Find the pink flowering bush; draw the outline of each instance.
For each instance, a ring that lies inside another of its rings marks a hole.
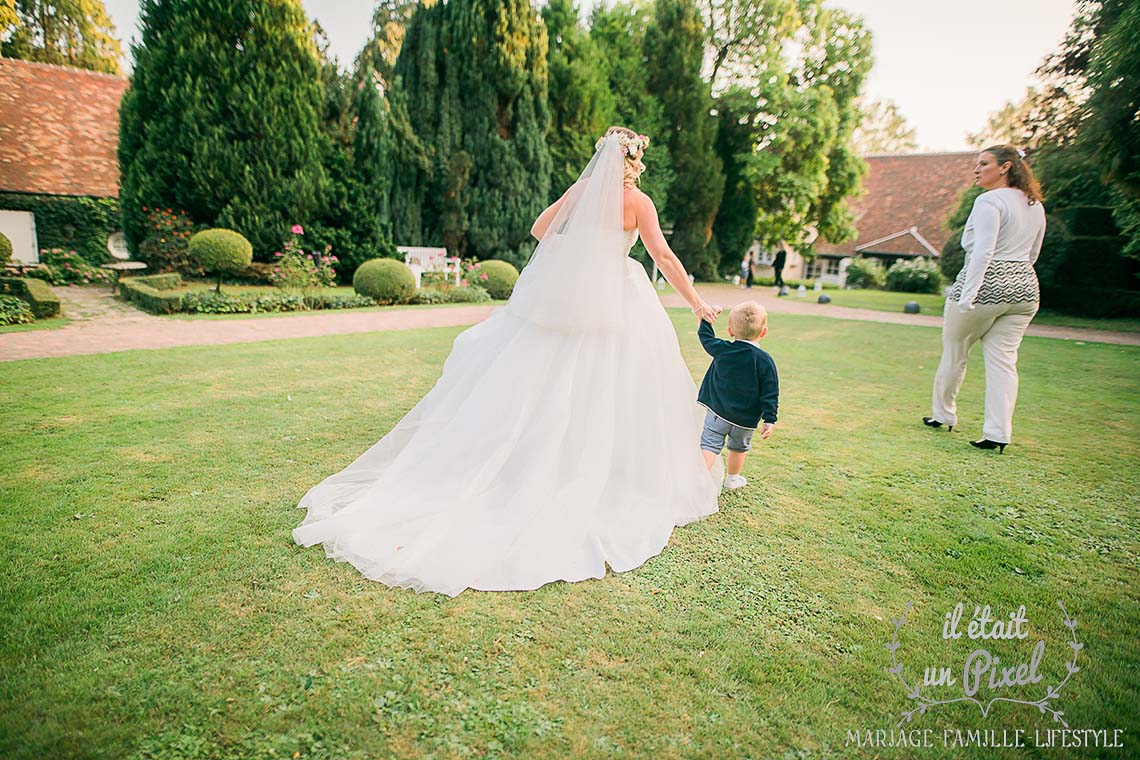
[[[100,284],[110,284],[114,278],[113,273],[93,266],[75,251],[56,248],[40,250],[40,268],[27,271],[26,276],[42,279],[54,285],[70,284],[75,285]]]
[[[302,226],[295,223],[291,229],[292,236],[282,250],[274,254],[273,267],[269,275],[270,283],[282,289],[293,289],[306,290],[333,286],[336,281],[335,266],[339,259],[331,253],[331,245],[325,247],[323,252],[305,252],[301,238],[304,233]]]
[[[479,285],[485,287],[485,283],[489,280],[489,276],[487,272],[483,271],[482,263],[473,259],[466,259],[462,261],[462,272],[461,285],[466,286],[469,284]]]
[[[477,286],[486,290],[494,300],[504,300],[509,299],[519,275],[518,271],[514,266],[507,262],[499,260],[484,260],[479,262],[469,261],[463,261],[463,277],[460,285],[467,286]]]

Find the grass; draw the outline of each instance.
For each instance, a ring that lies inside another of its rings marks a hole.
[[[71,323],[71,319],[59,316],[43,319],[39,319],[32,323],[26,324],[0,325],[0,334],[54,329],[59,328]]]
[[[676,531],[666,552],[630,573],[525,593],[464,593],[454,600],[382,587],[290,540],[300,494],[380,438],[433,385],[458,328],[405,331],[6,363],[0,393],[0,505],[5,564],[0,581],[0,752],[5,758],[492,757],[913,757],[912,749],[857,750],[845,746],[846,730],[892,730],[909,700],[887,673],[893,619],[912,601],[898,654],[912,680],[929,664],[960,664],[978,642],[942,642],[941,616],[956,603],[991,605],[1002,616],[1025,604],[1030,639],[983,644],[1006,664],[1028,660],[1032,641],[1046,640],[1041,687],[1062,677],[1065,646],[1058,599],[1078,621],[1081,668],[1055,703],[1073,728],[1123,729],[1127,747],[1139,730],[1140,602],[1140,450],[1137,433],[1139,348],[1027,338],[1021,350],[1022,383],[1013,444],[1003,457],[966,446],[981,426],[981,361],[976,355],[960,401],[962,429],[950,434],[921,427],[938,350],[938,329],[773,314],[780,326],[764,344],[778,360],[782,379],[781,423],[747,460],[748,488],[722,496],[720,514]],[[934,730],[935,746],[921,757],[1045,757],[1056,751],[947,750],[940,743],[943,729],[1042,729],[1060,727],[1031,707],[999,703],[985,720],[973,705],[943,705],[908,727]],[[673,310],[685,357],[697,378],[706,364],[685,310]],[[1015,687],[1007,695],[1034,700],[1040,688]]]

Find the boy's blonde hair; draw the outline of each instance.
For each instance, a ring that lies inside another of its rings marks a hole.
[[[729,326],[736,338],[753,341],[759,338],[767,327],[768,315],[766,309],[756,301],[745,301],[733,307],[729,315]]]

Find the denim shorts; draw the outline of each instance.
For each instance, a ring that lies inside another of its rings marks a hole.
[[[730,452],[746,452],[750,450],[754,429],[742,427],[725,420],[710,410],[707,413],[701,436],[700,443],[702,449],[708,451],[719,454],[725,446],[727,438],[727,447]]]

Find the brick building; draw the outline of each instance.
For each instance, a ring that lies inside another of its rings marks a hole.
[[[119,186],[118,148],[119,104],[129,80],[123,77],[60,66],[0,57],[0,230],[13,239],[15,258],[24,261],[38,260],[36,236],[40,245],[61,240],[67,243],[67,230],[44,229],[47,214],[27,209],[57,207],[68,198],[117,198]],[[28,232],[29,218],[34,213],[38,218]]]

